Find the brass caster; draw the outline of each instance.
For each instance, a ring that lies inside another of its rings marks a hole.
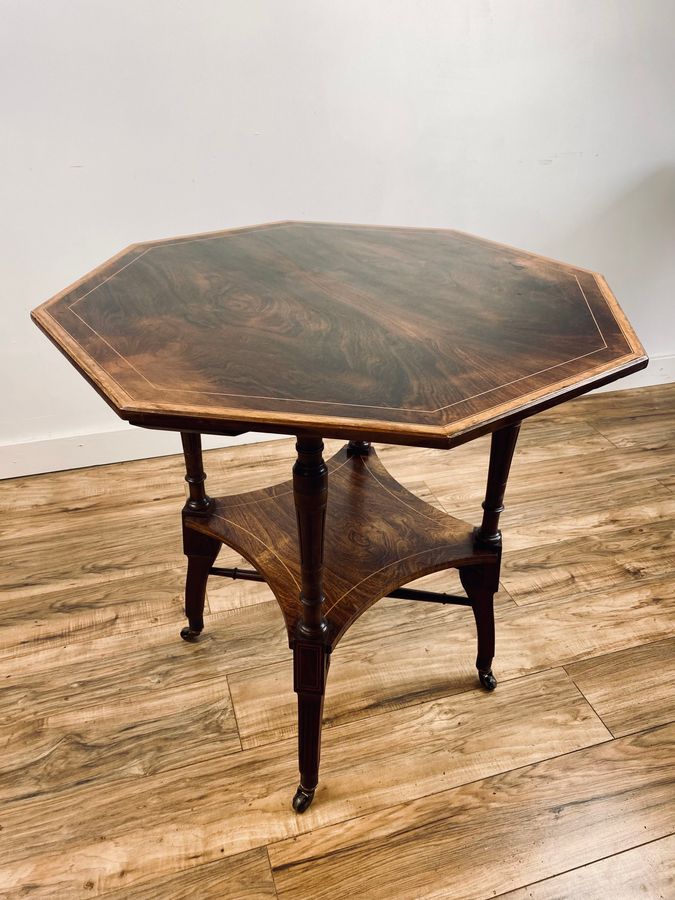
[[[202,630],[196,630],[190,627],[191,626],[187,626],[180,630],[180,635],[182,639],[188,642],[196,642]]]
[[[306,811],[311,804],[315,794],[315,790],[308,791],[300,785],[297,790],[293,798],[292,806],[296,813],[302,813]]]
[[[497,685],[497,681],[491,670],[487,672],[478,671],[479,680],[484,689],[490,692],[495,690]]]

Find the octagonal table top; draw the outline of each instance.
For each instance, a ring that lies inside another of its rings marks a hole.
[[[376,440],[447,448],[647,366],[646,353],[601,275],[455,231],[295,222],[272,224],[133,245],[33,311],[33,319],[124,420],[143,426],[227,434],[261,431]]]

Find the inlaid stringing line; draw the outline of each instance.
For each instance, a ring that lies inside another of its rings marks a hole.
[[[170,388],[155,385],[139,372],[132,363],[104,339],[96,330],[73,311],[76,316],[95,334],[135,371],[156,390],[161,390],[167,393],[194,394],[204,396],[216,396],[233,397],[243,399],[267,400],[277,402],[315,404],[356,408],[389,410],[403,412],[416,412],[430,415],[470,401],[525,380],[587,357],[608,348],[603,336],[603,346],[587,353],[525,375],[511,381],[478,393],[433,410],[426,410],[417,408],[382,406],[352,403],[347,404],[337,401],[302,399],[273,397],[265,395],[251,395],[223,392],[194,390],[179,388]],[[594,370],[589,369],[580,374],[582,376]]]
[[[93,367],[99,370],[117,386],[123,394],[130,396],[128,390],[123,387],[118,380],[117,380],[106,370],[98,363],[92,360]],[[78,340],[71,334],[65,331],[58,321],[51,315],[47,309],[43,309],[43,314],[49,317],[59,329],[64,331],[68,338],[87,354],[86,350]],[[240,418],[245,421],[247,418],[247,410],[229,409],[226,411],[234,414],[228,417],[220,415],[219,421],[221,417],[223,421],[227,421],[232,418],[242,417]],[[611,361],[612,367],[615,367],[626,361],[634,358],[634,351],[633,351],[615,360]],[[179,414],[168,404],[157,404],[160,411],[166,411],[167,409],[174,414]],[[504,405],[504,401],[481,411],[484,414],[490,413],[494,410],[499,408]],[[200,415],[208,416],[214,413],[214,410],[206,407],[201,410],[196,411]],[[423,426],[430,429],[432,434],[437,432],[440,434],[445,433],[440,426]],[[270,412],[269,422],[276,422],[278,417],[282,414],[274,412]],[[594,369],[588,369],[581,373],[580,374],[580,378],[590,373],[599,371],[597,367]],[[534,395],[536,396],[538,392],[534,391],[527,395],[525,399],[528,399]],[[544,389],[547,390],[554,390],[556,387],[556,383]],[[615,319],[621,330],[625,338],[625,333],[619,321]],[[317,416],[320,425],[326,417]],[[367,426],[370,420],[365,419],[363,424]],[[590,355],[593,353],[600,352],[600,349],[584,355]],[[364,408],[382,408],[387,409],[387,407],[361,407]],[[124,357],[120,357],[129,365],[131,365]],[[79,364],[86,370],[86,366],[82,363]],[[626,336],[626,340],[630,347],[630,342]],[[306,402],[322,402],[320,401],[303,401]],[[264,399],[278,399],[276,398],[261,398]],[[403,422],[402,425],[411,424]],[[216,414],[218,414],[219,410],[215,410]],[[93,331],[89,325],[86,326]],[[377,420],[375,420],[376,426],[377,428]],[[297,401],[288,401],[292,403]],[[540,389],[539,394],[543,391]],[[201,392],[193,392],[197,394]],[[231,395],[235,397],[239,395]],[[87,323],[82,322],[86,325]]]
[[[520,377],[514,380],[475,394],[434,410],[428,410],[405,407],[396,407],[351,403],[347,404],[337,401],[303,399],[274,397],[265,395],[251,395],[223,392],[194,390],[179,388],[169,388],[153,384],[125,357],[104,339],[96,330],[73,311],[76,316],[98,337],[149,384],[155,389],[168,393],[193,394],[204,396],[215,396],[232,397],[242,399],[266,400],[276,402],[301,403],[364,409],[378,409],[409,413],[414,412],[430,415],[453,407],[517,383],[521,381],[585,358],[606,349],[607,345],[584,354],[554,365]],[[582,376],[594,370],[589,369],[579,374]],[[78,341],[73,337],[74,341],[81,347]]]
[[[405,557],[398,558],[366,576],[335,600],[330,606],[322,607],[322,613],[327,614],[339,603],[361,585],[375,576],[389,568],[399,565],[401,562],[412,559],[418,556],[431,553],[435,553],[444,549],[453,549],[453,545],[449,544],[444,544],[437,546],[428,548]],[[422,576],[416,575],[415,579]]]
[[[417,509],[395,494],[384,484],[380,481],[372,470],[371,466],[364,460],[364,468],[380,487],[393,498],[416,514],[422,516],[438,526],[440,524],[437,520],[425,513]],[[426,502],[417,497],[415,497],[422,502]],[[462,523],[458,520],[456,520],[460,526]],[[408,490],[401,485],[406,492]],[[413,496],[412,492],[408,492]]]
[[[72,302],[67,308],[71,310],[74,305],[84,299],[92,293],[100,288],[118,274],[133,264],[139,259],[148,253],[149,253],[152,247],[145,250],[137,256],[135,257],[123,266],[113,272],[106,278],[83,295]]]
[[[434,412],[439,412],[480,397],[505,387],[513,385],[521,381],[538,375],[579,360],[607,349],[606,344],[605,346],[569,360],[540,370],[534,373],[524,376],[518,378],[494,388],[489,389],[466,398],[433,411]],[[484,411],[487,412],[497,407],[490,407]],[[555,386],[554,384],[546,389],[553,390]],[[586,372],[580,374],[582,377]]]
[[[97,332],[76,312],[69,306],[69,311],[75,316],[88,328],[104,343],[120,358],[126,363],[142,378],[154,389],[156,390],[159,388],[154,384],[141,372],[135,367],[133,363],[116,350],[108,341]],[[77,341],[79,347],[81,345]]]
[[[241,530],[260,543],[281,565],[288,573],[298,590],[300,590],[300,586],[291,571],[283,561],[272,548],[267,545],[263,540],[243,526],[216,513],[213,513],[212,516],[225,522],[232,526]],[[253,561],[249,560],[252,565],[256,565]],[[237,552],[241,552],[238,548],[234,548]],[[268,585],[270,584],[265,580]]]
[[[573,274],[575,279],[595,324],[597,330],[600,336],[603,341],[603,349],[607,349],[606,341],[595,316],[581,284],[577,275]]]
[[[607,348],[607,344],[586,296],[576,274],[574,275],[575,280],[603,343],[602,347],[588,353],[524,376],[509,382],[433,410],[426,410],[395,407],[370,406],[359,404],[348,404],[359,408],[386,409],[400,411],[434,414],[464,403],[514,384],[524,380],[586,357]],[[272,254],[276,254],[286,260],[292,267],[297,275],[310,283],[318,290],[333,299],[333,294],[307,272],[300,268],[290,256],[272,247]],[[357,297],[367,301],[371,300],[368,294],[352,286],[348,289]],[[306,401],[290,400],[287,402],[322,402],[328,405],[335,401]],[[265,242],[269,247],[269,242]]]
[[[192,394],[204,396],[219,396],[253,400],[263,400],[282,403],[301,403],[364,409],[372,409],[431,415],[438,413],[518,383],[605,350],[608,346],[586,295],[576,274],[574,278],[599,334],[603,342],[603,346],[587,353],[523,376],[503,384],[478,393],[433,410],[427,410],[415,408],[383,406],[353,403],[345,404],[337,401],[271,397],[266,395],[250,395],[227,392],[205,391],[164,387],[156,385],[87,322],[73,310],[73,306],[105,284],[120,272],[157,247],[148,248],[80,297],[67,307],[78,319],[155,390],[159,390],[169,393]],[[221,234],[211,237],[189,239],[190,242],[224,239]],[[620,322],[614,317],[623,335],[630,347],[630,343]],[[273,254],[288,260],[286,255],[274,249]],[[594,369],[587,369],[579,375],[584,376],[591,373]],[[128,392],[113,378],[116,384],[127,394]],[[81,344],[71,335],[76,344],[84,350]],[[600,290],[603,299],[607,302],[604,291]],[[483,412],[489,412],[497,406],[488,408]],[[307,278],[314,284],[313,279]],[[184,243],[189,241],[178,241]]]
[[[86,349],[73,335],[66,331],[64,327],[51,314],[48,309],[44,308],[42,313],[47,316],[54,322],[56,328],[64,332],[72,342],[76,344],[84,353],[88,355]],[[92,367],[102,372],[104,376],[114,383],[122,393],[133,399],[129,393],[114,376],[109,373],[100,363],[92,360]],[[114,351],[127,365],[131,365],[127,360],[118,353]],[[80,361],[79,364],[86,370],[86,365]],[[86,327],[93,331],[87,323],[82,320]],[[74,316],[78,314],[73,312]],[[95,330],[93,333],[96,334]]]

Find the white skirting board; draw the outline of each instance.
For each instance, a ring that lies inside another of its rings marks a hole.
[[[127,426],[118,430],[60,437],[48,440],[34,441],[0,446],[0,479],[19,477],[38,474],[176,454],[183,452],[179,432],[168,432]],[[283,435],[248,433],[235,437],[204,435],[202,442],[204,450],[281,438]]]
[[[181,452],[180,435],[175,433],[126,426],[120,430],[65,436],[44,440],[0,445],[0,479],[16,477],[174,454]],[[647,368],[615,383],[599,389],[600,391],[619,390],[675,382],[675,355],[652,357]],[[203,447],[207,449],[278,439],[284,436],[256,433],[248,433],[237,437],[222,437],[207,435],[203,436]]]

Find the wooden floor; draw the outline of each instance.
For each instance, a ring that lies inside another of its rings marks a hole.
[[[675,890],[675,385],[584,398],[524,423],[503,517],[505,548],[498,608],[497,691],[490,696],[476,686],[473,618],[467,609],[384,599],[355,624],[335,653],[328,684],[321,785],[312,808],[300,818],[289,809],[296,778],[295,715],[290,660],[280,612],[265,585],[212,578],[205,635],[196,646],[180,641],[183,567],[178,523],[183,489],[181,458],[163,458],[1,482],[0,775],[0,897],[56,898],[349,898],[673,898]],[[449,452],[382,447],[381,458],[396,477],[426,500],[470,520],[477,520],[486,473],[487,443],[483,441]],[[293,442],[275,441],[206,454],[211,493],[232,493],[289,477]],[[458,587],[454,573],[440,573],[419,582],[447,590]],[[236,564],[236,555],[224,549],[219,561]]]

